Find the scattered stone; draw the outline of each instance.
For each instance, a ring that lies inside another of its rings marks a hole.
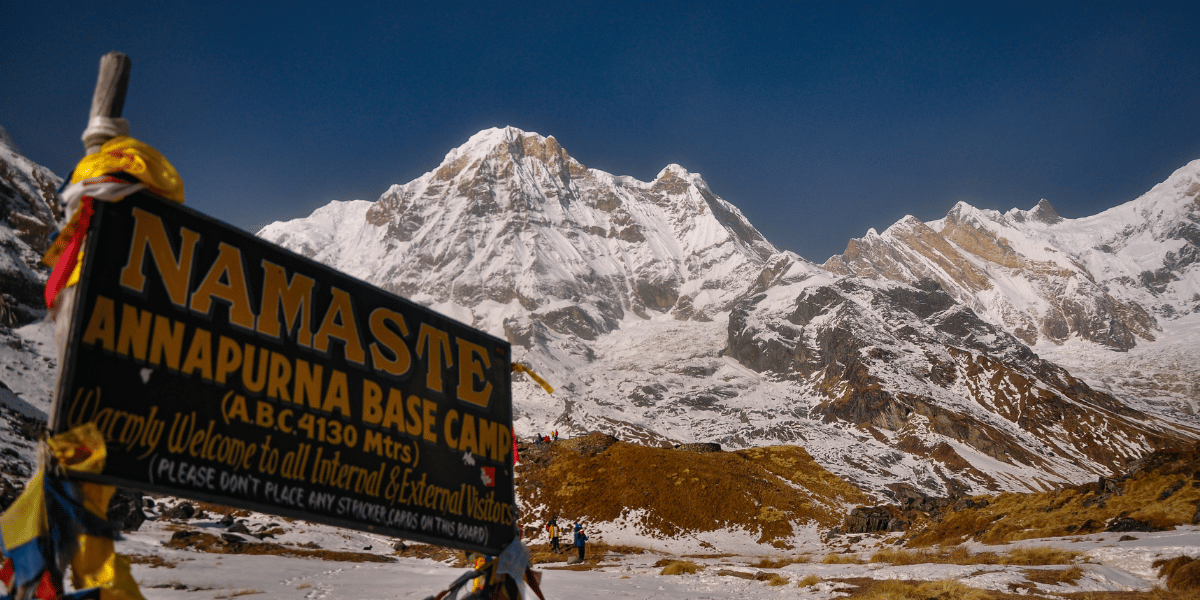
[[[251,533],[244,520],[240,520],[228,527],[228,532],[233,533],[238,533],[249,534]]]
[[[955,511],[961,511],[965,510],[983,508],[989,505],[988,499],[984,498],[977,499],[971,498],[961,498],[954,504],[953,509]]]
[[[167,509],[162,512],[160,518],[168,519],[185,520],[191,519],[195,516],[196,512],[195,506],[188,502],[181,502],[175,506]]]
[[[715,574],[719,576],[728,576],[751,580],[755,579],[756,574],[733,570],[723,569],[715,571]]]
[[[567,562],[568,565],[572,564],[576,564],[580,562],[580,561],[577,555],[572,555],[568,557]]]
[[[187,540],[196,535],[200,533],[200,532],[192,530],[180,530],[173,533],[171,537],[171,541]]]
[[[24,490],[23,484],[19,482],[15,485],[6,476],[0,479],[0,510],[6,510]]]
[[[1173,483],[1160,494],[1158,501],[1164,501],[1180,489],[1185,486],[1185,480],[1181,479]]]
[[[402,541],[397,541],[392,547],[394,551],[400,552],[404,552],[408,550],[408,546]]]
[[[1134,519],[1130,517],[1126,517],[1118,516],[1109,521],[1108,525],[1105,529],[1106,532],[1149,532],[1158,530],[1147,522]]]
[[[232,514],[225,514],[220,521],[220,525],[227,527],[234,526],[235,520]]]
[[[856,507],[846,518],[842,530],[847,533],[871,533],[887,531],[891,531],[890,526],[894,518],[893,514],[885,507]]]
[[[144,501],[143,495],[140,491],[117,487],[110,501],[106,518],[122,531],[136,531],[147,520],[142,508]]]
[[[1137,537],[1129,535],[1122,535],[1118,540],[1119,542],[1130,541],[1135,541],[1139,539]]]
[[[721,452],[723,447],[718,443],[691,443],[687,444],[674,445],[674,449],[684,451],[700,453],[710,453]]]
[[[222,533],[221,538],[225,543],[236,546],[245,544],[249,541],[240,536],[234,534],[228,533]]]

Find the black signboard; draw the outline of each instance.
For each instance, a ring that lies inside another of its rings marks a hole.
[[[54,410],[52,429],[61,432],[89,421],[95,423],[106,439],[109,454],[101,482],[388,534],[496,555],[515,538],[509,344],[182,206],[143,192],[114,203],[99,202],[89,235],[63,379]]]

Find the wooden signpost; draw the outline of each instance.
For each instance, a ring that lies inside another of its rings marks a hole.
[[[510,344],[146,191],[113,202],[97,202],[84,257],[52,422],[54,432],[93,422],[107,440],[108,460],[97,481],[386,534],[495,555],[517,538],[513,481]]]

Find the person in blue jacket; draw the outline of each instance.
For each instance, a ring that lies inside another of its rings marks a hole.
[[[574,525],[574,544],[578,551],[579,562],[583,563],[585,555],[585,545],[588,538],[583,532],[581,524],[577,522]]]

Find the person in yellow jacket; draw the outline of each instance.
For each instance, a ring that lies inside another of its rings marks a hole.
[[[560,552],[560,532],[555,518],[552,518],[548,523],[547,527],[550,543],[550,550],[553,552]]]

